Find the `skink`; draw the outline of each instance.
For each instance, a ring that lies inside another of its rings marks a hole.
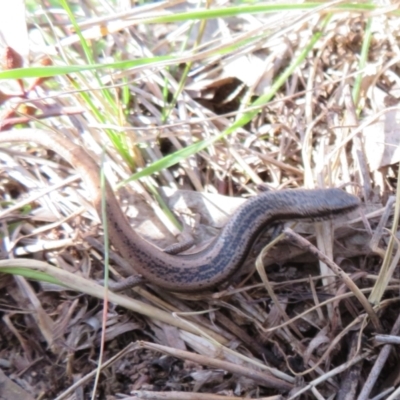
[[[106,182],[105,195],[108,232],[113,245],[132,266],[134,270],[150,282],[169,291],[182,292],[199,291],[212,288],[225,281],[240,267],[261,231],[278,221],[305,219],[328,219],[351,211],[359,207],[359,199],[339,189],[285,190],[274,192],[264,192],[246,201],[234,214],[219,234],[206,249],[194,254],[169,255],[145,240],[133,230],[121,209],[110,185]],[[101,200],[103,194],[100,185],[100,174],[99,167],[83,148],[60,135],[54,132],[35,129],[24,129],[0,133],[0,143],[10,143],[21,142],[34,143],[56,152],[78,171],[97,211],[101,217]]]

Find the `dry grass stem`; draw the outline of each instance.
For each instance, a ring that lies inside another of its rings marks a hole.
[[[337,187],[360,198],[360,210],[325,221],[288,221],[290,228],[275,224],[262,233],[234,277],[209,291],[173,293],[141,279],[131,260],[122,258],[91,200],[91,191],[62,156],[32,143],[0,144],[0,294],[1,304],[0,379],[9,390],[19,386],[26,399],[108,398],[187,399],[346,399],[395,398],[399,391],[397,346],[399,294],[400,132],[399,14],[397,2],[358,2],[190,2],[179,0],[151,2],[96,1],[84,2],[30,2],[0,2],[0,142],[3,132],[52,131],[83,148],[105,174],[131,227],[160,250],[175,247],[183,228],[194,237],[194,245],[183,252],[200,253],[217,235],[238,207],[261,190]]]
[[[307,249],[310,252],[314,254],[332,270],[347,286],[354,294],[357,299],[358,299],[365,309],[375,327],[378,332],[383,331],[379,320],[375,312],[366,298],[359,289],[350,278],[338,265],[333,262],[321,252],[317,248],[297,234],[288,228],[284,228],[284,234],[300,246]]]

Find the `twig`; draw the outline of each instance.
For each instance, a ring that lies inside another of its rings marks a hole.
[[[319,260],[323,262],[340,278],[341,278],[348,288],[353,292],[356,297],[360,302],[366,311],[370,318],[377,332],[382,332],[382,328],[378,317],[373,309],[371,305],[363,294],[358,287],[344,271],[335,263],[327,257],[320,251],[316,247],[289,228],[285,228],[284,231],[285,235],[299,246],[306,249],[311,253],[315,255]]]

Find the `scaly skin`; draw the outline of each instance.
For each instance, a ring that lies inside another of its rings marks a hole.
[[[359,207],[359,199],[339,189],[291,190],[284,190],[276,192],[264,192],[245,202],[231,218],[219,235],[208,247],[196,254],[184,255],[169,255],[145,240],[131,228],[108,182],[105,191],[107,222],[109,236],[114,246],[132,266],[132,271],[141,274],[150,282],[165,289],[177,292],[199,291],[214,287],[230,278],[243,262],[260,232],[278,221],[305,219],[328,219],[351,211]],[[101,217],[101,195],[99,167],[84,149],[58,134],[53,132],[35,129],[24,129],[0,133],[0,143],[31,142],[56,152],[74,167],[81,176],[97,211]]]

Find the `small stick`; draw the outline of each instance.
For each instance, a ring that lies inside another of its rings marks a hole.
[[[348,288],[353,292],[356,297],[360,302],[366,311],[378,333],[383,331],[378,317],[370,304],[367,299],[357,286],[351,279],[341,268],[318,249],[316,247],[289,228],[284,228],[284,234],[297,245],[305,249],[315,256],[321,261],[325,263],[339,278],[341,278]]]

